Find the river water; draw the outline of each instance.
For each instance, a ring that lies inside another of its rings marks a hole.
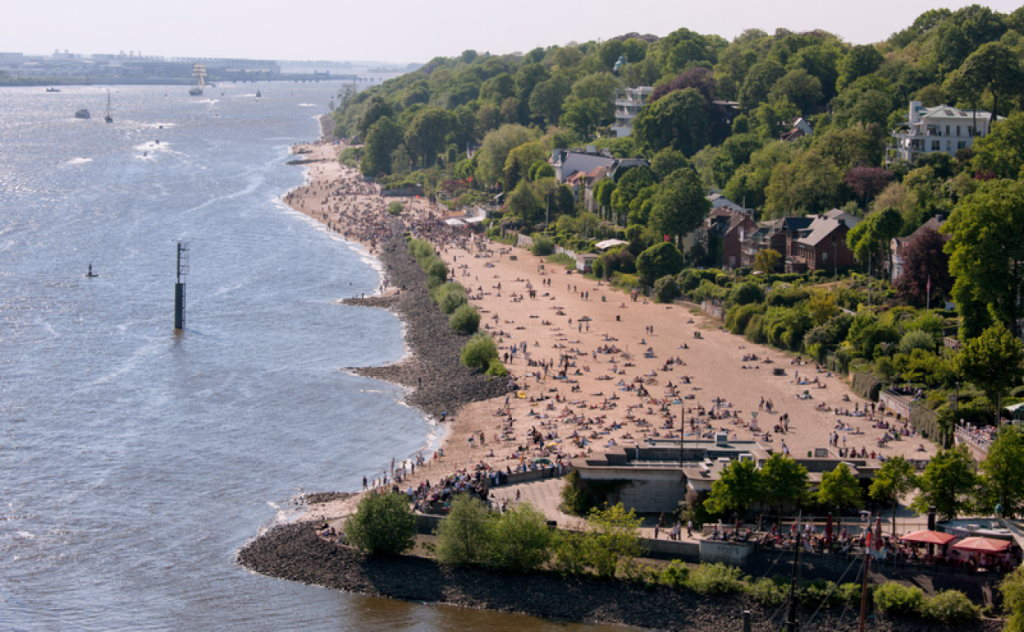
[[[337,305],[340,298],[375,291],[379,278],[368,256],[277,201],[304,180],[301,168],[285,165],[289,145],[318,136],[315,116],[324,112],[337,84],[271,84],[251,85],[226,84],[191,98],[183,87],[116,87],[111,90],[115,123],[105,124],[106,89],[82,86],[47,94],[40,88],[0,88],[0,630],[441,630],[596,629],[521,616],[362,597],[253,575],[234,563],[237,548],[261,529],[294,515],[292,499],[302,491],[345,491],[427,445],[434,429],[418,412],[401,404],[398,388],[344,373],[342,367],[382,364],[402,357],[401,325],[389,312]],[[173,331],[173,290],[178,242],[189,244],[186,331]],[[92,110],[91,121],[72,118],[81,106]],[[98,277],[84,277],[90,263]]]

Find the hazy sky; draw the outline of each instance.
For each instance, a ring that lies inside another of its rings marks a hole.
[[[854,44],[879,41],[910,24],[922,12],[940,5],[955,9],[972,3],[938,4],[928,0],[837,2],[738,0],[702,2],[671,0],[599,0],[586,2],[529,0],[497,3],[477,0],[392,1],[304,0],[298,2],[179,0],[158,3],[151,0],[35,0],[7,3],[0,26],[0,51],[50,55],[56,48],[82,54],[140,51],[145,55],[235,57],[286,60],[341,60],[372,59],[399,62],[426,61],[435,56],[454,56],[467,48],[494,53],[524,52],[538,46],[607,38],[633,31],[663,36],[680,27],[731,39],[747,28],[760,28],[770,33],[780,26],[795,31],[823,28]],[[1004,14],[1017,9],[1020,0],[995,0],[984,4]]]

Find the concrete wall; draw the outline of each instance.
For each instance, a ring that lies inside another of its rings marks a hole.
[[[650,557],[662,559],[678,559],[686,562],[697,563],[700,559],[700,552],[699,543],[695,541],[688,541],[682,540],[676,541],[665,539],[657,539],[641,538],[640,543],[643,547],[649,551]]]
[[[699,544],[699,558],[701,562],[712,563],[723,563],[738,566],[746,564],[751,558],[755,550],[755,545],[751,543],[736,543],[721,541],[701,540]]]
[[[621,501],[627,510],[634,509],[639,513],[655,513],[676,511],[679,506],[679,502],[685,500],[686,490],[685,484],[679,481],[680,475],[676,473],[669,478],[652,478],[632,481],[615,492],[609,494],[608,502],[613,505]]]

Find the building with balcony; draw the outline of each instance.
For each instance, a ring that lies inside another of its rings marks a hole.
[[[626,88],[625,93],[615,100],[616,116],[616,123],[610,127],[618,139],[631,135],[633,121],[641,109],[648,101],[653,91],[653,87],[642,87]]]
[[[947,105],[941,105],[933,107],[923,107],[920,101],[910,101],[908,121],[893,132],[896,146],[894,155],[890,155],[889,159],[901,159],[913,163],[922,154],[942,152],[954,157],[957,150],[971,147],[975,138],[986,136],[989,130],[991,116],[989,112],[973,110],[963,110]]]

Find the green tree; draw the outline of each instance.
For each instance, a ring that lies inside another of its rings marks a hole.
[[[762,483],[759,471],[752,460],[733,460],[722,472],[720,478],[713,483],[711,493],[703,503],[705,508],[710,514],[727,516],[734,512],[740,515],[744,515],[752,505],[762,497]]]
[[[944,248],[950,255],[950,273],[957,278],[952,292],[955,301],[961,306],[975,301],[987,304],[990,314],[1019,336],[1018,322],[1024,314],[1024,239],[1020,238],[1019,231],[1024,222],[1024,182],[1001,180],[985,183],[974,193],[961,200],[942,229],[953,236]],[[970,331],[971,325],[968,321],[973,314],[964,313],[964,324]]]
[[[358,548],[371,554],[398,555],[414,547],[416,529],[415,519],[411,511],[407,497],[403,494],[381,493],[371,492],[363,495],[359,502],[356,512],[345,521],[344,531],[349,541]]]
[[[471,494],[464,493],[455,495],[451,503],[451,508],[447,516],[439,523],[435,532],[437,539],[435,551],[440,561],[458,565],[465,565],[479,562],[485,559],[488,542],[488,522],[491,517],[490,511],[482,501]]]
[[[473,335],[464,346],[461,353],[461,360],[464,365],[470,368],[477,368],[485,371],[490,365],[490,362],[499,358],[496,344],[490,336],[482,332]]]
[[[1024,376],[1024,369],[1020,366],[1024,358],[1024,343],[998,322],[986,330],[979,336],[964,343],[961,351],[954,357],[953,362],[955,371],[971,382],[988,397],[989,401],[996,403],[996,422],[998,423],[999,402],[1003,393]]]
[[[997,503],[1001,505],[1003,510],[1002,515],[1014,520],[1024,509],[1024,490],[1020,484],[1024,477],[1024,438],[1016,427],[1007,427],[1003,426],[998,432],[988,451],[986,458],[980,463],[981,475],[981,488],[984,492],[985,508],[990,509],[995,507]]]
[[[570,94],[572,85],[566,76],[556,73],[555,75],[537,84],[529,97],[529,107],[532,115],[541,120],[547,125],[556,125],[561,117],[565,99]]]
[[[773,273],[783,259],[780,253],[773,249],[765,249],[759,251],[755,256],[753,267],[764,274],[769,274]]]
[[[685,265],[683,256],[672,242],[661,242],[644,251],[637,257],[636,264],[638,271],[647,285],[653,285],[656,280],[667,275],[674,275],[681,271]]]
[[[368,133],[365,137],[365,152],[360,164],[360,169],[363,174],[371,177],[382,173],[391,174],[393,165],[393,154],[402,143],[403,135],[402,129],[386,116],[376,121],[370,128]]]
[[[916,487],[916,473],[913,465],[901,456],[895,456],[886,460],[875,476],[869,489],[869,494],[872,499],[879,502],[891,502],[893,506],[893,515],[892,526],[894,539],[896,535],[896,512],[901,498],[905,496]]]
[[[817,501],[824,506],[836,507],[841,510],[851,507],[859,509],[863,506],[863,494],[858,480],[851,472],[848,466],[844,463],[840,463],[835,469],[822,475],[822,481],[817,494]]]
[[[1013,572],[1006,576],[998,585],[999,591],[1002,595],[1004,612],[1009,615],[1003,632],[1024,632],[1024,566],[1018,566]]]
[[[711,209],[711,203],[706,198],[704,191],[696,174],[692,169],[678,169],[664,179],[652,200],[652,206],[649,219],[649,227],[659,235],[683,236],[699,228]]]
[[[884,59],[877,49],[872,45],[858,45],[852,47],[838,65],[839,74],[837,82],[837,86],[840,92],[847,86],[860,77],[874,73],[883,63]]]
[[[837,206],[842,197],[843,173],[832,160],[822,155],[815,147],[798,154],[791,164],[779,164],[772,171],[766,192],[765,209],[771,217],[781,217],[792,213],[801,214],[826,211]]]
[[[500,104],[504,102],[507,98],[515,96],[517,93],[515,79],[508,73],[503,72],[486,80],[481,84],[479,101]]]
[[[975,156],[971,163],[974,168],[983,172],[990,171],[1000,178],[1017,179],[1024,166],[1024,112],[1013,112],[1004,120],[992,126],[988,135],[982,138],[976,138],[973,145]]]
[[[940,451],[927,465],[924,472],[918,479],[919,494],[910,507],[919,514],[927,513],[929,507],[934,506],[941,520],[952,520],[970,510],[973,503],[972,496],[977,490],[977,477],[975,473],[975,463],[966,445],[961,445],[950,449]]]
[[[776,61],[771,59],[766,59],[751,66],[744,79],[738,94],[738,99],[742,108],[747,111],[751,111],[767,99],[772,88],[775,84],[785,73],[784,67]]]
[[[806,468],[788,456],[776,452],[762,465],[761,476],[764,502],[781,512],[783,506],[793,504],[799,504],[806,498],[808,491],[808,473]]]
[[[687,166],[688,162],[685,156],[679,151],[669,148],[664,148],[652,157],[650,169],[659,182],[678,169]]]
[[[498,182],[503,178],[505,165],[510,152],[517,147],[533,140],[533,134],[526,128],[520,125],[502,125],[501,127],[486,134],[480,149],[475,157],[478,165],[476,173],[482,184],[489,186]]]
[[[799,114],[799,109],[783,95],[762,103],[752,111],[750,116],[752,124],[756,125],[755,129],[760,136],[769,139],[778,139],[786,126]]]
[[[836,303],[836,295],[832,292],[819,291],[812,294],[808,302],[808,311],[815,325],[822,325],[828,322],[839,313],[839,309]]]
[[[617,569],[626,567],[645,552],[640,543],[640,526],[642,519],[637,517],[633,509],[626,511],[621,502],[609,508],[606,504],[604,509],[592,508],[586,519],[586,533],[583,544],[586,562],[598,576],[607,578],[614,577]]]
[[[1024,88],[1024,70],[1020,68],[1019,51],[1015,51],[1000,42],[990,42],[983,45],[967,57],[962,66],[948,76],[943,86],[946,93],[970,103],[976,103],[984,92],[988,91],[992,95],[993,105],[991,116],[991,124],[993,128],[997,119],[999,96],[1018,95]]]
[[[410,151],[416,156],[425,158],[424,167],[434,164],[437,154],[444,152],[447,145],[446,137],[451,129],[451,115],[446,111],[439,108],[432,108],[428,107],[419,112],[412,121],[405,134],[405,142]]]
[[[486,563],[496,569],[519,573],[535,570],[548,561],[551,555],[550,546],[552,538],[551,532],[546,523],[546,516],[527,502],[512,507],[488,522],[487,539],[489,544]]]
[[[806,116],[818,111],[824,98],[822,90],[822,82],[802,67],[788,72],[778,80],[768,93],[768,101],[775,101],[783,99],[787,100],[796,106],[800,112]]]
[[[380,119],[386,117],[393,117],[394,113],[392,108],[384,99],[381,95],[373,95],[366,101],[361,115],[358,120],[356,128],[358,135],[365,140],[369,129]]]
[[[633,123],[633,135],[638,146],[655,152],[667,147],[675,149],[687,156],[693,155],[710,141],[709,127],[711,122],[705,109],[705,98],[693,87],[673,92],[640,110]]]
[[[606,117],[607,104],[596,98],[588,98],[584,99],[566,101],[565,110],[560,119],[560,124],[571,129],[584,138],[593,133],[600,124],[605,121]]]

